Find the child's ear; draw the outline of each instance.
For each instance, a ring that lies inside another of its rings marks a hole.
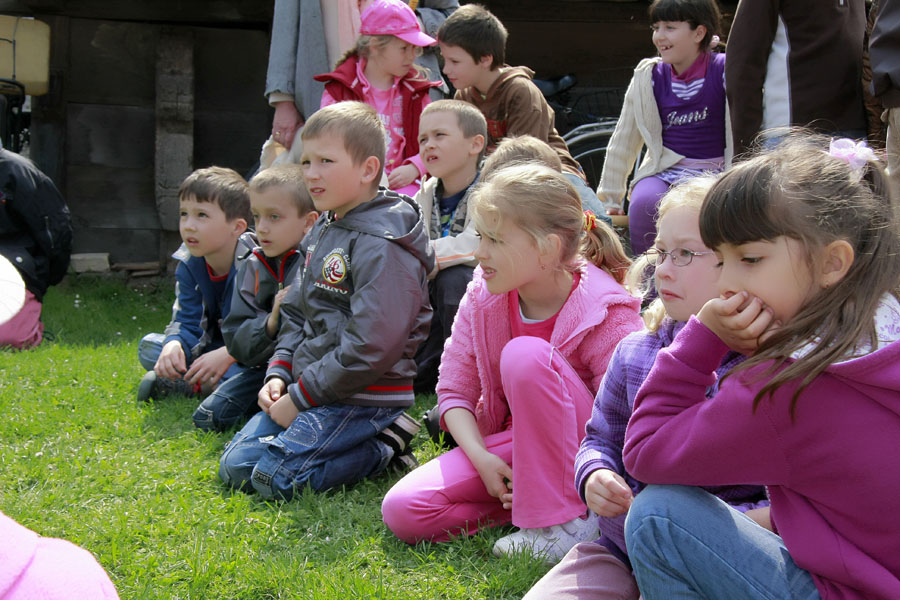
[[[831,287],[843,279],[854,262],[855,254],[854,250],[850,243],[841,239],[832,242],[824,247],[822,251],[822,259],[818,281],[819,285],[823,288]]]
[[[381,165],[379,159],[374,156],[369,156],[363,163],[363,167],[362,183],[372,183],[376,178],[380,178]]]
[[[303,228],[304,236],[310,230],[317,220],[320,214],[314,210],[306,214],[303,220]]]
[[[248,229],[248,224],[246,220],[242,218],[238,217],[232,221],[233,234],[238,237]]]
[[[561,254],[562,242],[560,236],[554,233],[552,233],[546,236],[544,247],[544,251],[540,253],[547,258],[549,263],[559,259]]]
[[[476,156],[481,153],[485,146],[485,138],[482,134],[477,134],[468,139],[471,145],[469,151],[470,156]]]
[[[490,70],[493,62],[493,55],[485,55],[480,58],[477,62],[478,66],[488,70]]]
[[[693,30],[692,34],[696,42],[696,43],[700,44],[705,37],[708,31],[705,25],[700,24]],[[701,48],[701,51],[708,50],[704,48]]]

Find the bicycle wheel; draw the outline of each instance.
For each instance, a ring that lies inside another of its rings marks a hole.
[[[611,129],[591,132],[574,138],[567,144],[571,155],[581,165],[589,185],[592,189],[596,189],[599,182],[607,148],[612,133]]]

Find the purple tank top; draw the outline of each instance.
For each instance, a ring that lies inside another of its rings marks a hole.
[[[725,123],[724,54],[711,54],[704,78],[683,84],[673,91],[671,65],[660,62],[654,68],[652,76],[655,97],[662,125],[662,140],[664,146],[688,158],[705,159],[724,156],[726,130]],[[686,101],[675,94],[687,95],[699,84],[700,90]]]

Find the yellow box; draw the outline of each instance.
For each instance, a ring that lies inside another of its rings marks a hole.
[[[0,15],[0,78],[13,79],[24,85],[26,95],[41,95],[47,93],[49,76],[50,30],[49,24],[30,18],[5,15]]]

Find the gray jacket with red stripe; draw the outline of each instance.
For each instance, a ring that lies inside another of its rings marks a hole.
[[[265,366],[275,350],[276,340],[269,337],[266,331],[266,323],[273,307],[275,297],[279,290],[290,285],[296,276],[303,262],[301,253],[296,249],[290,251],[280,258],[267,258],[259,246],[254,232],[246,232],[240,237],[245,247],[251,248],[242,258],[235,280],[230,309],[222,324],[222,332],[229,354],[245,367]]]
[[[414,399],[412,381],[416,371],[414,353],[429,331],[431,314],[426,277],[435,264],[424,220],[418,205],[407,197],[382,189],[373,200],[363,203],[338,220],[330,211],[323,214],[300,245],[306,256],[304,268],[282,303],[280,328],[275,352],[269,363],[266,380],[277,377],[287,382],[290,396],[300,410],[333,403],[373,406],[412,406]]]

